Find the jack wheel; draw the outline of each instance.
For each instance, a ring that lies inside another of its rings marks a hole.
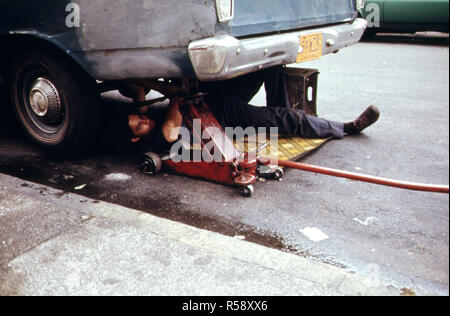
[[[282,180],[282,179],[284,176],[284,172],[282,168],[278,168],[274,173],[273,175],[273,179],[278,180]]]
[[[241,195],[244,197],[250,198],[251,197],[254,195],[255,190],[253,185],[248,185],[246,186],[242,186],[240,189]]]
[[[146,153],[144,157],[143,163],[141,165],[140,170],[143,174],[148,175],[156,175],[160,173],[162,169],[162,159],[157,154],[153,153]]]

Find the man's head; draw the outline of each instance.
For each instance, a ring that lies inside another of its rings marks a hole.
[[[132,114],[131,113],[128,117],[128,125],[131,131],[132,135],[131,142],[135,143],[139,142],[142,138],[147,138],[156,127],[156,122],[151,119],[146,115]]]

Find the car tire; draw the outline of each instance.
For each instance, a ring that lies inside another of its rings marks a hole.
[[[13,63],[10,73],[10,91],[13,107],[19,121],[28,136],[39,145],[51,153],[60,154],[72,153],[84,149],[96,137],[99,115],[99,95],[95,87],[95,82],[76,67],[64,56],[44,50],[36,50],[19,54]]]
[[[363,35],[363,40],[371,40],[375,38],[378,32],[378,29],[374,28],[367,28]]]

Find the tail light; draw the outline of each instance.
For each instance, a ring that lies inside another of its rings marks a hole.
[[[233,19],[234,15],[234,0],[216,0],[216,5],[218,18],[219,22],[227,22]]]
[[[356,4],[357,10],[363,10],[365,6],[365,1],[363,0],[356,0]]]

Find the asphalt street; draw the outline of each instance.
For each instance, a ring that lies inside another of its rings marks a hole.
[[[0,172],[57,189],[64,193],[56,193],[37,187],[41,196],[61,199],[68,192],[83,196],[98,201],[105,201],[229,236],[241,236],[249,241],[288,252],[315,261],[368,274],[376,273],[395,284],[400,284],[415,291],[448,295],[449,282],[449,195],[413,192],[289,170],[281,182],[268,181],[257,183],[254,198],[242,198],[235,189],[165,173],[150,178],[138,173],[141,153],[123,148],[116,150],[106,124],[97,148],[77,156],[55,160],[31,145],[14,122],[12,114],[6,110],[7,97],[3,93],[0,129]],[[331,142],[304,160],[308,163],[380,176],[427,183],[448,184],[449,170],[449,52],[448,39],[396,38],[389,36],[356,45],[302,66],[320,69],[318,108],[319,115],[333,120],[351,121],[369,105],[376,104],[382,113],[381,121],[361,135]],[[116,107],[124,101],[113,93],[103,97],[104,107]],[[253,102],[263,106],[264,95],[262,91]]]

